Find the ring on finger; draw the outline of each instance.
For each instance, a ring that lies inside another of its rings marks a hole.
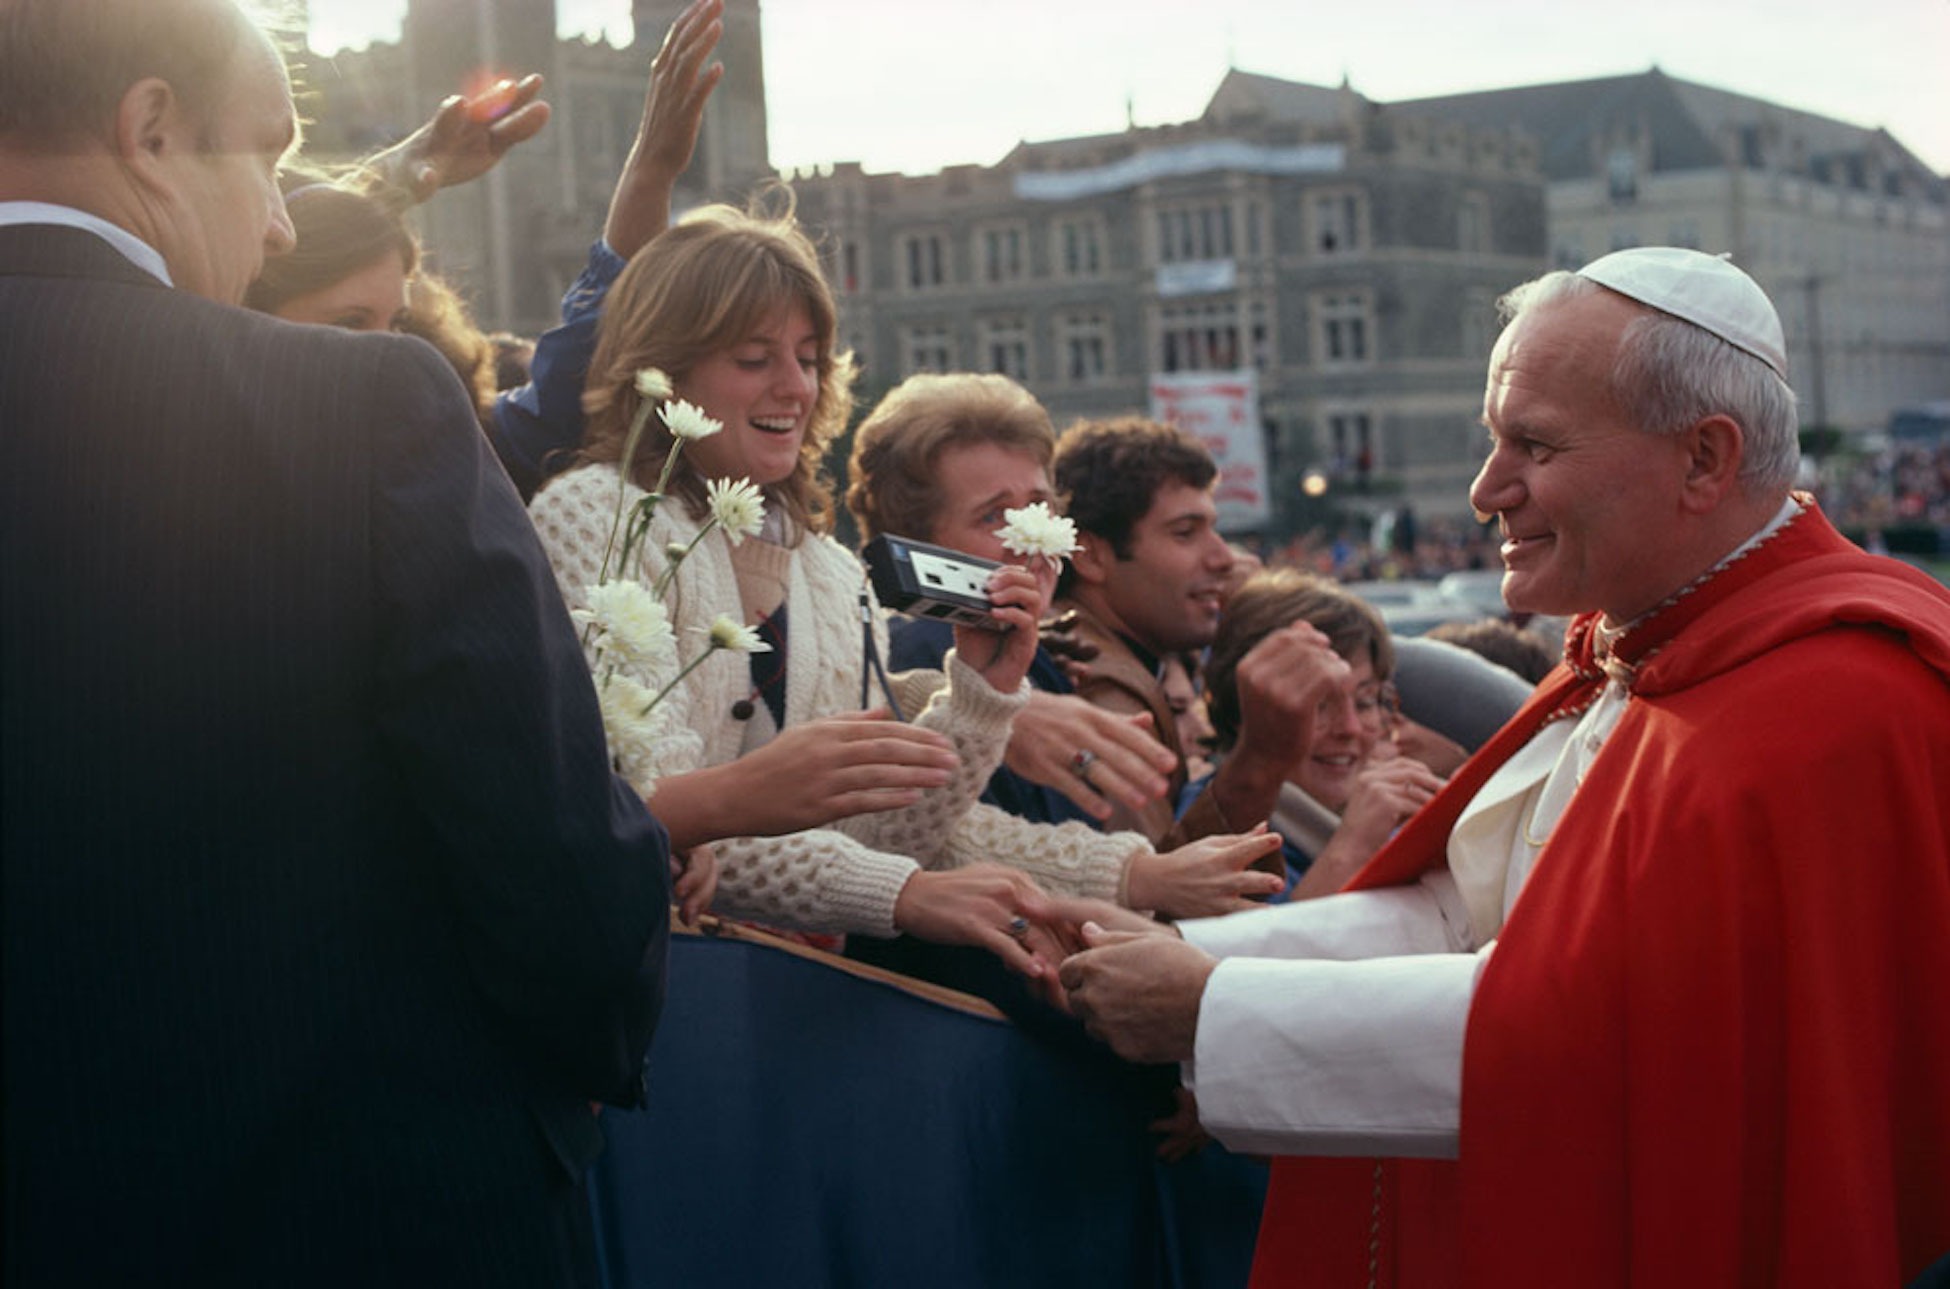
[[[1019,940],[1023,939],[1027,934],[1029,929],[1029,922],[1023,917],[1019,915],[1011,919],[1005,928],[1006,933],[1012,938]]]
[[[1070,768],[1081,779],[1088,783],[1090,769],[1099,759],[1096,754],[1087,748],[1078,750],[1071,759]]]

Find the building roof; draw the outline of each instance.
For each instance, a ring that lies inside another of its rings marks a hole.
[[[1885,130],[1854,125],[1836,119],[1669,76],[1655,68],[1643,73],[1407,100],[1390,105],[1397,111],[1486,127],[1521,129],[1538,140],[1542,169],[1549,180],[1584,178],[1596,173],[1601,142],[1617,133],[1640,134],[1650,143],[1649,165],[1655,173],[1722,167],[1730,161],[1760,169],[1765,156],[1784,169],[1846,186],[1867,187],[1876,171],[1900,173],[1905,184],[1941,203],[1947,198],[1945,181]]]
[[[1204,111],[1205,119],[1217,121],[1245,115],[1260,115],[1271,121],[1331,125],[1343,120],[1351,104],[1365,105],[1367,101],[1349,86],[1327,87],[1234,69],[1229,69]]]

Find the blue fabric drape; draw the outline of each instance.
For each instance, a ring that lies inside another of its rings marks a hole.
[[[591,1173],[598,1237],[610,1289],[767,1285],[1033,1289],[1037,1286],[1243,1286],[1266,1182],[1263,1166],[1211,1147],[1182,1165],[1159,1164],[1145,1124],[1159,1113],[1157,1080],[1102,1055],[1033,1038],[1008,1021],[971,1013],[770,945],[686,935],[672,943],[669,1002],[649,1060],[650,1104],[644,1111],[603,1113],[608,1148]]]

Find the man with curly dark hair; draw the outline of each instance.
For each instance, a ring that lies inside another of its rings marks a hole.
[[[1178,758],[1169,794],[1120,826],[1135,827],[1158,843],[1172,845],[1214,833],[1239,831],[1265,821],[1327,686],[1347,684],[1347,666],[1312,627],[1300,622],[1270,634],[1240,662],[1237,675],[1245,717],[1236,751],[1179,820],[1171,813],[1185,786],[1185,757],[1162,678],[1165,660],[1174,654],[1204,650],[1214,639],[1236,558],[1219,530],[1214,492],[1219,469],[1200,441],[1176,427],[1137,417],[1077,423],[1061,437],[1053,463],[1053,479],[1079,532],[1081,547],[1065,571],[1053,610],[1070,618],[1073,641],[1088,658],[1077,678],[1077,693],[1110,710],[1150,713],[1153,732]],[[1076,771],[1088,775],[1087,760]]]

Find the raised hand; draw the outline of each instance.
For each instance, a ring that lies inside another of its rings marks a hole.
[[[535,136],[549,120],[550,106],[538,98],[543,83],[541,75],[532,74],[515,81],[503,80],[472,96],[453,95],[442,102],[433,117],[398,144],[370,159],[368,165],[391,178],[417,202],[425,201],[440,189],[471,181],[490,171],[513,147]]]
[[[1280,787],[1313,744],[1321,699],[1345,689],[1350,679],[1350,665],[1333,651],[1326,637],[1306,621],[1296,621],[1267,634],[1242,657],[1235,672],[1240,727],[1236,744],[1221,764],[1209,789],[1222,817],[1237,824],[1266,820],[1276,804]]]
[[[1113,800],[1135,813],[1164,794],[1175,759],[1153,732],[1150,712],[1123,714],[1109,711],[1077,696],[1033,692],[1026,707],[1015,716],[1004,764],[1016,774],[1059,791],[1099,821],[1110,816]]]
[[[672,196],[677,180],[690,165],[699,136],[705,104],[724,74],[723,64],[705,65],[722,35],[723,0],[694,0],[673,23],[652,62],[639,129],[615,189],[604,227],[604,241],[625,260],[669,225]]]
[[[1394,756],[1387,759],[1372,759],[1358,772],[1338,831],[1350,834],[1350,840],[1364,844],[1369,854],[1378,849],[1396,829],[1431,799],[1442,787],[1445,781],[1412,757]]]
[[[1277,768],[1282,779],[1305,754],[1313,742],[1312,729],[1319,700],[1350,683],[1350,665],[1333,650],[1326,636],[1308,622],[1298,620],[1265,635],[1241,660],[1235,673],[1240,715],[1240,733],[1234,755],[1251,757]]]
[[[1285,885],[1281,876],[1251,868],[1253,862],[1280,849],[1281,838],[1261,825],[1246,834],[1208,836],[1166,853],[1141,852],[1128,863],[1123,900],[1133,909],[1150,910],[1174,918],[1212,916],[1257,907],[1253,900],[1277,893]]]

